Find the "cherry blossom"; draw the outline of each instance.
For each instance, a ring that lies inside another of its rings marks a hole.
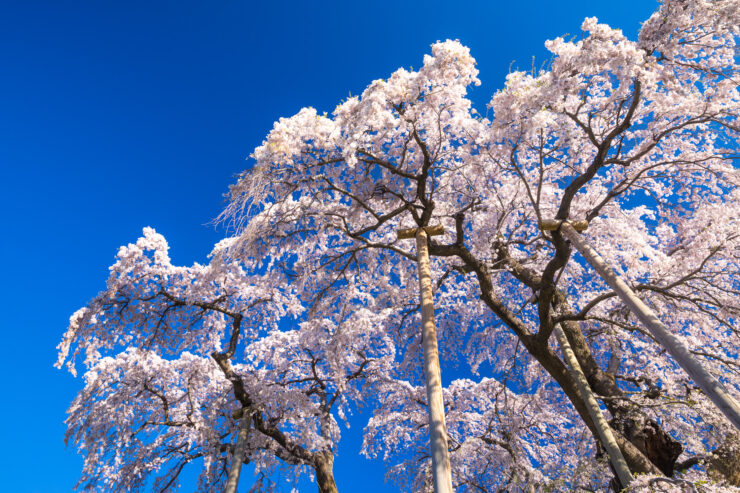
[[[164,239],[148,228],[137,243],[121,248],[106,289],[73,316],[60,348],[59,365],[86,365],[86,385],[70,409],[68,438],[87,455],[81,486],[126,490],[142,487],[150,476],[160,490],[174,485],[184,464],[202,458],[201,491],[216,489],[223,481],[239,416],[249,412],[253,428],[246,454],[268,487],[271,470],[315,473],[320,491],[336,491],[331,470],[342,420],[369,395],[376,410],[366,429],[365,454],[383,457],[403,489],[430,490],[424,395],[421,384],[419,317],[414,246],[397,238],[398,229],[443,225],[446,233],[429,240],[443,372],[449,367],[467,373],[444,389],[453,474],[457,491],[591,491],[617,487],[582,397],[561,356],[552,330],[561,327],[603,409],[635,480],[630,491],[737,491],[740,480],[735,430],[559,233],[539,229],[546,219],[589,221],[584,237],[736,397],[740,396],[738,345],[740,334],[740,173],[735,165],[740,107],[736,50],[740,21],[740,1],[666,0],[643,25],[637,41],[591,17],[583,21],[581,37],[547,41],[553,59],[545,71],[511,73],[491,101],[488,119],[474,109],[466,91],[481,82],[470,51],[456,40],[435,43],[418,71],[400,69],[339,104],[330,115],[309,107],[279,121],[253,154],[254,164],[231,186],[229,203],[221,218],[235,233],[217,245],[207,265],[172,266]]]
[[[71,317],[69,328],[60,346],[59,367],[65,362],[72,372],[81,358],[86,368],[85,386],[69,409],[67,441],[75,444],[86,457],[79,488],[112,491],[136,491],[151,485],[156,492],[176,489],[182,469],[200,459],[199,491],[217,491],[223,488],[238,428],[237,420],[247,412],[253,432],[248,437],[245,458],[254,465],[260,486],[269,491],[274,473],[296,480],[306,472],[315,477],[321,492],[336,491],[332,468],[342,421],[347,422],[353,409],[365,399],[362,389],[373,375],[387,373],[394,347],[378,324],[370,302],[346,296],[338,310],[321,318],[299,319],[305,310],[300,301],[272,275],[226,259],[223,254],[230,240],[225,240],[215,247],[209,264],[183,267],[171,265],[166,240],[149,227],[138,241],[120,249],[105,290]]]
[[[400,370],[411,371],[419,349],[412,330],[417,320],[402,307],[414,304],[407,287],[415,257],[411,246],[395,239],[398,229],[443,224],[447,235],[430,241],[443,348],[451,363],[466,357],[474,366],[499,364],[521,348],[545,371],[558,390],[547,397],[575,411],[588,429],[595,430],[577,388],[560,357],[551,331],[557,324],[563,328],[593,389],[608,411],[619,445],[633,472],[675,476],[685,463],[719,448],[732,428],[607,287],[571,249],[561,234],[540,231],[542,219],[584,219],[591,223],[585,237],[737,397],[738,277],[738,172],[732,163],[738,132],[738,69],[734,57],[740,7],[737,1],[666,1],[645,24],[636,42],[594,18],[584,20],[581,39],[555,39],[545,44],[554,56],[548,69],[537,73],[513,72],[491,100],[491,119],[479,117],[466,95],[467,87],[478,83],[477,70],[467,48],[454,40],[436,43],[418,71],[398,70],[386,80],[373,81],[361,95],[341,103],[330,116],[307,107],[291,118],[281,119],[253,155],[256,162],[231,189],[231,203],[222,217],[236,226],[239,235],[228,254],[241,259],[260,255],[294,259],[291,269],[303,300],[359,282],[376,296],[394,297],[409,316],[398,321],[399,346],[405,351]],[[392,274],[380,270],[391,261]]]

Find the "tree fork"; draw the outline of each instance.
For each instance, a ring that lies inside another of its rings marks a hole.
[[[548,373],[559,385],[583,421],[594,437],[598,437],[598,433],[575,383],[561,359],[552,351],[546,343],[541,343],[537,337],[529,332],[525,326],[515,318],[513,313],[495,297],[491,280],[486,269],[462,244],[461,237],[455,245],[443,245],[433,244],[431,247],[436,255],[443,256],[458,256],[478,279],[481,292],[481,298],[493,313],[500,317],[516,335],[530,354],[539,362]],[[623,435],[616,433],[615,438],[625,458],[630,470],[636,473],[643,473],[660,475],[661,471],[647,456]]]

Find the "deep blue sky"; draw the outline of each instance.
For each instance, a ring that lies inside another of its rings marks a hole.
[[[224,192],[278,117],[292,115],[305,105],[329,112],[350,93],[357,94],[373,79],[385,78],[398,66],[419,67],[432,42],[455,37],[470,47],[478,62],[483,84],[471,94],[481,111],[512,65],[526,69],[547,59],[543,41],[566,33],[577,34],[583,17],[595,16],[634,37],[640,24],[656,7],[654,0],[544,2],[441,1],[309,2],[145,2],[6,0],[0,3],[0,208],[3,228],[0,237],[0,311],[5,355],[0,360],[4,386],[0,417],[0,491],[51,493],[71,491],[81,470],[81,459],[63,444],[65,410],[83,382],[51,366],[69,315],[102,289],[117,247],[137,239],[143,226],[153,226],[167,237],[175,263],[202,261],[223,232],[205,225],[221,211]],[[383,465],[358,457],[363,423],[358,422],[342,441],[335,469],[340,492],[394,491],[383,483]],[[246,492],[252,478],[246,474],[241,482]]]

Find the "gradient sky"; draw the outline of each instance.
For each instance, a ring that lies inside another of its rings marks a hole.
[[[103,289],[108,269],[119,246],[137,240],[144,226],[153,226],[170,241],[173,263],[202,262],[223,231],[207,225],[220,212],[228,185],[250,163],[245,160],[280,116],[290,116],[306,105],[330,112],[349,94],[358,94],[374,79],[385,78],[398,67],[418,67],[433,41],[459,38],[477,59],[482,84],[471,93],[480,113],[511,68],[529,69],[547,60],[544,40],[566,34],[577,35],[584,16],[595,16],[634,38],[641,22],[657,7],[654,0],[545,2],[441,1],[310,2],[62,1],[7,0],[0,2],[0,211],[2,222],[0,237],[0,319],[5,353],[0,361],[5,391],[0,409],[0,491],[51,493],[71,491],[81,471],[81,458],[63,444],[65,411],[83,381],[52,367],[69,315]],[[365,415],[343,436],[335,469],[340,492],[394,492],[393,487],[383,483],[383,465],[358,456]],[[252,478],[245,474],[239,491],[248,491]],[[316,491],[313,485],[302,485],[301,491]],[[195,485],[187,482],[182,491],[191,491]]]

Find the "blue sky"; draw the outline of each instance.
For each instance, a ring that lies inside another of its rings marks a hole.
[[[582,18],[593,15],[632,36],[657,5],[653,0],[543,2],[442,1],[308,2],[138,2],[42,2],[28,0],[0,2],[0,212],[3,221],[0,237],[0,317],[5,353],[0,360],[5,390],[0,411],[0,484],[3,491],[51,493],[71,491],[81,470],[81,459],[63,444],[65,410],[83,382],[51,366],[69,315],[102,289],[117,248],[136,239],[145,225],[154,227],[169,239],[173,261],[185,264],[202,261],[224,232],[206,224],[221,212],[224,193],[235,175],[250,164],[245,160],[279,117],[292,115],[305,105],[329,112],[350,93],[357,94],[372,80],[386,77],[399,66],[418,67],[435,40],[460,39],[478,61],[482,85],[471,94],[480,112],[512,66],[527,69],[548,59],[543,41],[565,33],[578,34]],[[383,465],[360,458],[361,421],[343,437],[335,470],[340,491],[394,491],[383,482]],[[247,473],[242,482],[246,492],[251,479]]]

